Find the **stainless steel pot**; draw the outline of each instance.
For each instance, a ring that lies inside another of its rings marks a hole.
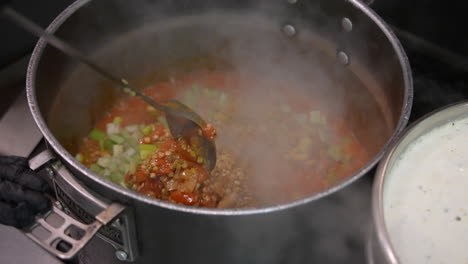
[[[116,73],[136,82],[156,69],[164,69],[173,62],[212,53],[227,46],[236,47],[226,54],[250,62],[263,60],[266,65],[276,65],[268,59],[271,54],[282,53],[301,58],[289,71],[297,70],[307,75],[319,69],[308,69],[310,56],[323,62],[323,72],[332,77],[337,86],[328,92],[331,97],[335,92],[344,95],[344,113],[352,125],[353,131],[372,156],[368,163],[348,179],[327,190],[290,203],[256,209],[220,210],[187,207],[149,198],[115,184],[93,173],[74,159],[73,154],[78,140],[88,133],[98,115],[111,105],[118,92],[102,83],[100,77],[45,44],[43,40],[39,41],[32,55],[27,76],[27,95],[32,113],[50,148],[31,162],[33,168],[38,168],[45,164],[56,186],[58,198],[71,214],[90,225],[81,227],[88,238],[101,227],[100,235],[116,248],[118,259],[140,263],[166,262],[171,263],[275,263],[282,252],[277,240],[286,243],[290,233],[300,233],[301,227],[294,226],[293,215],[301,215],[319,208],[320,201],[336,194],[367,173],[379,160],[407,123],[412,102],[412,79],[407,59],[398,41],[382,20],[366,6],[357,0],[277,1],[130,1],[99,1],[79,0],[63,11],[47,29],[76,46]],[[69,240],[61,228],[53,231],[74,248],[69,252],[58,252],[50,240],[44,241],[29,233],[37,242],[62,258],[70,258],[85,244],[87,240]],[[277,68],[284,69],[292,65],[278,65]],[[264,43],[272,45],[271,49],[264,49]],[[53,228],[41,222],[48,230]]]
[[[389,173],[396,162],[406,150],[409,145],[415,142],[432,130],[466,116],[468,112],[468,102],[461,102],[444,107],[428,114],[412,124],[402,135],[399,140],[394,143],[388,153],[384,156],[377,169],[373,190],[372,201],[373,225],[373,229],[368,240],[366,250],[368,263],[396,264],[401,263],[399,255],[391,241],[389,231],[386,224],[384,216],[384,192]]]

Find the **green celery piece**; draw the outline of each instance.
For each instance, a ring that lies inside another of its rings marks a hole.
[[[102,141],[101,149],[105,150],[112,151],[113,149],[114,142],[111,139],[107,138],[106,139]]]
[[[120,136],[116,134],[111,134],[113,135],[109,135],[109,139],[113,141],[113,142],[117,144],[121,144],[125,141],[124,137]]]
[[[227,94],[223,92],[222,92],[219,98],[219,103],[222,107],[223,106],[226,104],[227,98]]]
[[[114,118],[113,123],[117,124],[121,124],[121,123],[123,119],[120,117],[118,116]]]
[[[95,128],[89,133],[89,137],[94,140],[99,141],[100,141],[106,138],[106,133],[96,128]]]
[[[154,130],[154,126],[152,125],[147,125],[149,126],[145,126],[143,129],[143,133],[146,137],[147,136],[153,132]]]
[[[146,157],[150,154],[155,152],[158,148],[156,145],[148,144],[140,144],[138,147],[141,159],[146,159]]]
[[[112,172],[107,178],[113,182],[117,184],[120,184],[121,180],[122,182],[123,177],[122,177],[116,173],[114,172]]]
[[[94,172],[98,174],[101,174],[102,172],[102,168],[96,164],[92,164],[90,167],[90,169]]]
[[[129,168],[128,172],[133,173],[131,174],[135,173],[137,165],[137,164],[134,160],[130,160],[129,167]]]
[[[97,162],[97,166],[98,165],[103,168],[107,168],[112,164],[113,164],[112,160],[109,156],[105,156],[100,158],[99,158]]]

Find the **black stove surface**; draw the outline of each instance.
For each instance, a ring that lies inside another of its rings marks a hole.
[[[328,216],[331,220],[327,223],[317,223],[305,216],[295,224],[306,226],[304,233],[296,239],[291,240],[288,247],[284,248],[284,259],[278,259],[278,263],[304,263],[305,259],[309,263],[365,263],[365,249],[366,235],[371,223],[370,218],[370,203],[372,180],[372,172],[367,177],[356,183],[352,191],[344,191],[342,195],[331,201],[322,205],[325,207],[330,206],[338,209]],[[468,98],[468,89],[467,85],[468,75],[463,69],[453,67],[431,57],[432,54],[426,54],[420,51],[417,46],[402,40],[404,46],[409,57],[413,73],[414,83],[414,100],[410,123],[430,112],[446,105],[461,101]],[[0,241],[0,262],[8,261],[8,263],[57,263],[53,259],[22,236],[11,229],[0,227],[0,233],[3,237]],[[112,254],[108,256],[109,260],[96,259],[96,255],[100,255],[99,248],[106,248],[99,241],[95,241],[81,256],[81,263],[115,263]],[[310,237],[317,236],[321,239],[314,241],[314,245],[303,245],[308,243],[312,240],[303,241],[300,237]],[[25,253],[24,248],[33,248]],[[328,252],[330,248],[335,249],[332,253]],[[311,228],[318,224],[320,228]],[[317,256],[311,258],[311,254]]]

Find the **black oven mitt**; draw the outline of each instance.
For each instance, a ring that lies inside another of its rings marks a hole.
[[[35,215],[47,212],[51,207],[51,203],[46,194],[50,192],[51,188],[45,180],[37,175],[30,169],[26,158],[11,156],[0,156],[0,224],[12,226],[19,228],[27,227],[33,223]]]

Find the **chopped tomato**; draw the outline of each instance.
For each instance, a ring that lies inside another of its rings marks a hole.
[[[192,193],[183,193],[176,191],[171,194],[171,198],[174,202],[186,205],[193,205],[198,201],[198,197],[196,194]]]
[[[160,193],[160,187],[158,181],[156,180],[151,179],[151,180],[145,182],[145,184],[143,188],[139,190],[139,192],[145,195],[153,197],[157,197]]]
[[[164,126],[162,125],[157,125],[154,130],[151,134],[151,136],[155,136],[153,135],[159,136],[163,136],[165,134],[166,130]]]
[[[160,143],[159,147],[159,151],[163,152],[175,149],[176,145],[176,144],[175,140],[171,137],[169,137],[165,139],[165,140]]]
[[[125,177],[125,183],[129,184],[130,182],[131,184],[132,178],[132,174],[131,173],[127,173]]]
[[[147,180],[149,175],[147,174],[141,170],[137,170],[135,173],[135,183],[141,183]]]

